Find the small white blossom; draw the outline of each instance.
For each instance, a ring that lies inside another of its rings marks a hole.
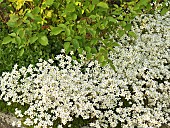
[[[102,68],[97,61],[86,61],[85,52],[80,57],[82,62],[79,62],[64,54],[57,55],[54,60],[50,59],[47,61],[40,59],[36,66],[32,65],[18,69],[17,63],[11,72],[4,72],[0,78],[0,88],[1,92],[0,96],[0,100],[4,100],[9,106],[13,102],[19,103],[22,105],[29,105],[28,109],[22,113],[17,107],[14,114],[18,117],[24,117],[23,120],[24,125],[37,128],[44,127],[42,128],[52,127],[55,120],[61,120],[58,125],[58,128],[62,128],[66,124],[74,120],[73,116],[85,119],[95,118],[95,120],[88,125],[95,128],[116,127],[120,121],[123,128],[132,128],[136,126],[140,128],[159,128],[163,124],[168,124],[170,121],[170,91],[170,41],[170,12],[163,16],[162,17],[157,11],[155,15],[141,15],[140,17],[136,17],[133,21],[132,31],[136,33],[137,39],[135,40],[127,35],[125,34],[119,41],[120,47],[113,48],[115,52],[109,52],[109,58],[113,63],[116,68],[117,72],[116,72],[108,65]],[[12,122],[13,126],[21,126],[21,122]],[[53,66],[54,61],[60,62],[57,66]],[[61,53],[65,53],[64,48]],[[117,35],[112,35],[109,37],[113,37]],[[128,43],[132,41],[132,45]]]

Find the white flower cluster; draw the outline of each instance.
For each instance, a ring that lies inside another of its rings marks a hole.
[[[55,61],[59,62],[58,66],[53,65],[53,60],[46,61],[40,60],[34,68],[31,64],[28,68],[23,67],[19,69],[15,66],[11,73],[4,72],[0,78],[0,98],[7,102],[17,102],[22,105],[27,104],[30,106],[23,114],[18,108],[15,113],[18,117],[26,117],[24,124],[28,126],[34,126],[34,128],[45,128],[53,126],[53,122],[59,118],[61,119],[60,127],[70,121],[72,121],[74,116],[77,117],[81,116],[84,119],[95,118],[96,120],[90,123],[89,126],[99,128],[115,127],[119,124],[121,124],[122,128],[130,128],[134,127],[145,128],[158,128],[163,124],[170,123],[170,21],[170,11],[165,16],[155,15],[145,15],[137,18],[132,22],[134,23],[133,30],[140,37],[135,41],[134,45],[129,45],[128,42],[129,37],[125,36],[121,39],[122,45],[123,46],[115,48],[115,52],[110,53],[110,58],[116,67],[117,72],[114,72],[110,66],[100,67],[97,61],[87,63],[83,58],[80,64],[78,62],[63,54],[56,56]],[[139,26],[138,21],[142,24]]]

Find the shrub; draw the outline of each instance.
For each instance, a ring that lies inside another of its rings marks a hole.
[[[47,61],[40,59],[36,66],[30,65],[27,67],[18,68],[16,64],[11,72],[4,72],[0,78],[0,87],[1,93],[0,98],[9,104],[15,102],[25,105],[25,104],[29,105],[28,109],[23,112],[16,108],[16,115],[23,118],[23,124],[27,126],[42,127],[53,127],[53,122],[57,122],[58,127],[69,127],[74,118],[82,117],[84,119],[91,119],[89,122],[89,126],[98,128],[103,127],[113,127],[120,126],[124,128],[135,127],[142,127],[140,128],[153,127],[158,128],[162,124],[170,122],[170,105],[170,96],[169,92],[170,82],[170,62],[169,58],[170,50],[170,36],[169,32],[170,24],[169,25],[170,16],[169,18],[170,11],[164,16],[160,16],[159,14],[151,15],[142,15],[134,20],[132,29],[137,34],[138,38],[132,45],[128,45],[130,39],[126,34],[120,39],[121,47],[114,48],[115,52],[110,52],[109,58],[117,68],[117,73],[108,65],[101,67],[98,61],[87,61],[83,55],[80,55],[82,61],[79,63],[64,53],[56,56],[54,60],[51,59]],[[57,66],[53,65],[54,61],[58,64]]]
[[[103,66],[110,62],[108,58],[108,53],[115,47],[120,45],[117,42],[120,37],[127,33],[129,36],[136,37],[131,28],[131,20],[137,15],[144,13],[148,13],[152,12],[158,8],[163,14],[168,10],[169,6],[165,4],[168,0],[162,1],[140,0],[127,2],[123,0],[118,1],[118,3],[115,3],[111,0],[92,0],[88,1],[76,0],[56,0],[58,1],[50,0],[41,1],[39,0],[19,0],[21,1],[13,0],[1,0],[0,9],[0,20],[2,23],[4,29],[3,30],[2,37],[0,38],[1,50],[2,63],[3,67],[2,71],[6,70],[10,70],[13,65],[17,62],[19,66],[23,65],[26,66],[30,63],[35,63],[38,61],[37,58],[42,58],[46,60],[54,56],[59,53],[62,48],[66,49],[66,53],[70,53],[72,50],[75,54],[71,58],[77,59],[79,53],[80,55],[84,49],[87,53],[86,56],[88,60],[93,59],[97,59]],[[110,34],[115,35],[114,38],[109,38]],[[25,58],[29,55],[29,59]],[[111,65],[113,68],[115,66]],[[9,61],[6,59],[9,58]],[[12,45],[9,43],[13,43]]]

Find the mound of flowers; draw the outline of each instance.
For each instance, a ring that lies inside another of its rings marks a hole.
[[[6,101],[8,104],[17,102],[24,106],[25,104],[29,105],[28,109],[24,112],[22,112],[17,108],[15,112],[17,117],[24,118],[23,123],[26,126],[34,126],[34,128],[47,127],[53,127],[53,122],[60,119],[59,128],[74,120],[74,117],[81,117],[84,119],[94,119],[90,124],[89,122],[89,127],[104,128],[110,127],[113,128],[120,124],[122,128],[138,127],[141,128],[147,128],[152,127],[157,128],[164,124],[168,124],[170,121],[170,21],[170,11],[164,16],[160,16],[159,14],[151,15],[143,15],[133,20],[133,31],[137,34],[138,38],[132,44],[128,44],[132,39],[125,35],[120,41],[121,46],[114,48],[114,52],[111,52],[109,56],[116,68],[116,72],[108,65],[104,67],[100,66],[97,61],[85,61],[84,55],[80,55],[81,59],[80,63],[75,60],[72,60],[70,56],[64,54],[57,55],[54,60],[45,61],[40,59],[36,66],[30,65],[27,67],[18,68],[16,64],[11,72],[4,72],[0,78],[0,99]],[[57,62],[58,66],[55,66]]]

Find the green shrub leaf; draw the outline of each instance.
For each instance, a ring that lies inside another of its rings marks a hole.
[[[41,36],[39,39],[39,43],[44,46],[48,45],[48,40],[47,36]]]
[[[54,27],[51,29],[51,33],[49,34],[53,35],[57,35],[60,34],[63,30],[63,28],[59,27]]]
[[[88,53],[86,56],[89,61],[92,57],[92,53]]]
[[[64,49],[66,50],[70,48],[70,42],[65,42],[64,45]]]
[[[125,33],[125,31],[123,30],[118,30],[118,33],[121,38]]]
[[[17,44],[21,44],[21,38],[18,36],[17,35],[15,39]]]
[[[136,38],[136,34],[132,31],[129,31],[128,34],[130,36]]]
[[[161,15],[165,15],[168,10],[168,8],[163,8],[160,13]]]
[[[100,55],[98,56],[98,60],[101,64],[105,59],[104,55]]]
[[[85,49],[89,54],[91,52],[91,48],[88,46],[86,46]]]
[[[32,44],[39,39],[38,38],[35,34],[34,36],[29,39],[29,43]]]
[[[2,42],[2,44],[6,44],[10,43],[13,39],[9,36],[8,36],[4,38]]]
[[[46,0],[45,3],[46,5],[51,6],[53,4],[54,0]]]
[[[12,33],[8,34],[8,35],[12,37],[16,37],[16,33]]]
[[[79,48],[79,44],[77,40],[75,39],[73,39],[73,46],[76,50],[77,49]]]
[[[107,4],[108,3],[102,2],[100,2],[96,5],[99,7],[105,8],[108,9],[109,8]]]
[[[22,48],[19,53],[19,56],[22,56],[24,52],[24,48]]]
[[[116,19],[112,17],[108,17],[108,19],[110,22],[117,23],[117,20]]]

